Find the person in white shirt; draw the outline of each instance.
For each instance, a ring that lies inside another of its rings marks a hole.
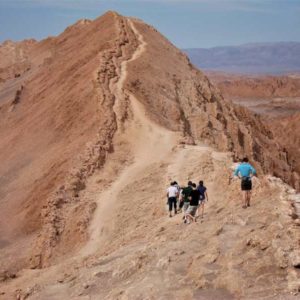
[[[176,202],[176,207],[178,208],[177,213],[180,212],[181,208],[180,209],[179,201],[181,189],[179,185],[175,180],[174,183],[174,184],[177,189],[178,192]]]
[[[172,210],[174,206],[174,214],[177,214],[177,206],[178,188],[176,186],[175,182],[171,182],[170,186],[167,190],[168,203],[169,207],[169,217],[172,217]]]

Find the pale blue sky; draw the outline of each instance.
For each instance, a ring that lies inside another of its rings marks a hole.
[[[88,18],[93,19],[109,10],[115,10],[124,15],[138,17],[155,27],[177,46],[181,48],[198,47],[210,47],[224,45],[235,45],[253,42],[296,41],[300,41],[300,0],[161,0],[37,0],[0,0],[0,43],[6,39],[19,40],[32,37],[38,39],[45,38],[50,35],[56,35],[80,18]]]

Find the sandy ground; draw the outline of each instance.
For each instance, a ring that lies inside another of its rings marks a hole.
[[[286,253],[292,253],[296,245],[292,243],[296,236],[289,213],[289,199],[295,195],[293,191],[275,178],[263,178],[254,181],[254,194],[251,208],[245,210],[241,208],[241,197],[239,191],[239,182],[235,181],[229,184],[227,176],[232,165],[229,154],[218,152],[204,145],[193,146],[177,147],[170,152],[170,157],[162,162],[149,162],[141,170],[136,162],[124,169],[122,175],[106,190],[114,196],[108,199],[106,192],[99,195],[99,207],[103,208],[102,212],[96,212],[91,227],[91,239],[81,253],[58,265],[41,270],[23,270],[15,279],[8,281],[4,289],[3,299],[18,294],[27,295],[29,299],[269,299],[297,299],[287,292],[297,285],[297,270],[290,266]],[[187,225],[183,224],[181,214],[169,219],[166,208],[165,189],[170,178],[175,178],[182,184],[188,179],[204,179],[208,188],[209,200],[206,206],[204,218],[193,224]],[[110,201],[110,209],[101,205],[105,201]],[[123,179],[126,173],[128,180]],[[101,232],[95,228],[102,228]]]

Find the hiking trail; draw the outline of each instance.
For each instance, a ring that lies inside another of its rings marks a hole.
[[[123,170],[119,177],[113,182],[111,186],[102,193],[98,199],[97,203],[97,207],[90,226],[90,239],[82,251],[85,256],[94,253],[98,249],[108,233],[110,220],[115,212],[114,205],[118,200],[122,199],[122,190],[135,181],[147,166],[164,160],[170,155],[178,137],[178,134],[170,131],[152,122],[147,116],[141,103],[130,93],[124,89],[124,85],[127,75],[127,65],[131,62],[138,59],[144,52],[147,46],[142,36],[138,31],[131,20],[127,19],[129,25],[139,41],[139,45],[130,59],[126,60],[121,63],[120,74],[119,79],[115,85],[114,93],[116,97],[116,103],[114,109],[118,121],[118,106],[124,96],[128,97],[133,116],[130,126],[127,130],[126,135],[131,144],[132,154],[134,158],[134,162]]]

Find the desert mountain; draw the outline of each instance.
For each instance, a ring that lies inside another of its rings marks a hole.
[[[184,49],[184,52],[188,54],[192,62],[201,69],[227,72],[255,74],[276,74],[300,71],[300,61],[299,57],[300,49],[300,42],[280,42],[278,43],[258,43],[246,44],[238,46],[230,46],[207,48]]]
[[[299,290],[299,228],[296,192],[281,180],[294,185],[298,178],[288,161],[286,151],[274,141],[271,131],[259,118],[246,109],[225,100],[202,72],[194,68],[187,57],[152,27],[137,19],[124,17],[114,12],[109,12],[94,21],[82,20],[66,29],[61,35],[33,44],[27,56],[28,68],[18,76],[5,77],[0,87],[0,207],[1,261],[0,296],[5,299],[252,299],[282,297],[286,299]],[[172,219],[166,218],[165,203],[165,191],[169,181],[175,179],[184,185],[189,178],[195,181],[203,178],[211,195],[204,222],[184,225],[179,214]],[[239,182],[230,180],[233,161],[247,154],[259,172],[251,209],[243,210],[240,205]]]

